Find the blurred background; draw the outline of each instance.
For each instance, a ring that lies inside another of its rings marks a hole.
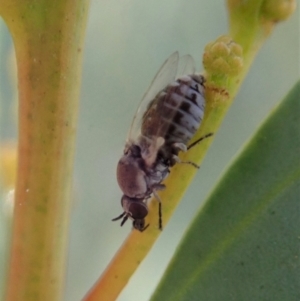
[[[69,248],[65,301],[79,301],[96,281],[131,230],[131,222],[127,223],[121,228],[118,223],[111,222],[111,218],[118,216],[122,211],[120,203],[121,192],[116,181],[116,165],[122,153],[127,133],[136,109],[142,96],[162,63],[170,54],[177,50],[183,55],[188,53],[193,56],[197,64],[197,70],[201,71],[202,54],[205,45],[219,36],[227,33],[228,23],[225,1],[195,0],[178,0],[150,1],[128,0],[98,1],[93,0],[91,4],[86,36],[75,160],[73,204],[70,229]],[[148,301],[179,242],[194,216],[226,167],[232,161],[243,145],[253,134],[264,119],[275,107],[299,78],[299,8],[288,21],[280,23],[259,53],[218,133],[214,137],[214,141],[197,175],[169,224],[165,228],[160,237],[149,254],[117,301]],[[17,137],[17,95],[12,41],[4,22],[0,19],[0,130],[2,161],[7,164],[13,164],[14,147]],[[3,272],[7,259],[7,247],[9,224],[7,202],[2,202],[0,221],[0,268]],[[7,198],[10,183],[4,183],[7,179],[7,173],[2,179],[2,198]]]

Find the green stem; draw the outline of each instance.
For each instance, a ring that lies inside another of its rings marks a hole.
[[[64,285],[66,250],[69,218],[75,133],[80,82],[80,77],[83,43],[89,0],[58,0],[54,1],[42,0],[2,0],[0,4],[0,13],[6,22],[13,37],[16,53],[18,70],[19,104],[19,131],[18,164],[12,244],[6,301],[40,300],[59,300],[62,296]]]

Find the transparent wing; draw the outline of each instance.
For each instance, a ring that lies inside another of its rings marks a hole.
[[[184,128],[180,129],[173,126],[179,121],[176,121],[176,114],[179,119],[185,109],[180,107],[186,104],[184,100],[185,96],[190,88],[184,82],[189,79],[188,77],[184,78],[184,76],[194,74],[195,72],[195,64],[193,59],[190,55],[186,55],[181,57],[178,63],[178,71],[176,77],[177,81],[170,82],[165,91],[166,92],[153,100],[143,117],[142,124],[142,134],[147,137],[161,137],[165,139],[169,139],[170,135],[174,138],[176,135],[179,140],[177,141],[184,141],[186,134]],[[178,131],[175,136],[170,133]]]
[[[150,101],[156,96],[158,92],[165,88],[168,84],[175,80],[178,66],[179,56],[178,52],[174,52],[163,64],[157,73],[149,87],[147,91],[144,95],[136,112],[133,119],[129,132],[128,137],[127,136],[128,141],[135,141],[140,133],[143,116],[146,111]]]
[[[180,58],[177,72],[176,77],[177,78],[178,78],[184,75],[190,75],[195,73],[195,62],[191,55],[185,55]]]

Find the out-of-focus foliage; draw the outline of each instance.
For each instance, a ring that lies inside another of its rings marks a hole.
[[[299,214],[300,210],[300,162],[299,158],[300,142],[300,82],[298,82],[284,100],[264,123],[231,166],[213,191],[204,207],[198,214],[185,236],[152,300],[188,301],[193,300],[256,300],[283,300],[296,301],[300,299],[299,283],[300,275],[300,238],[299,234],[300,222]]]

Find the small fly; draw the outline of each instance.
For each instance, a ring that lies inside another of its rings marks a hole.
[[[133,119],[124,152],[117,165],[117,177],[118,183],[123,193],[121,204],[124,212],[112,221],[122,219],[121,227],[129,217],[133,222],[133,227],[142,232],[150,225],[145,225],[145,218],[148,213],[147,201],[153,194],[159,203],[159,229],[162,230],[162,203],[156,191],[166,188],[162,181],[170,174],[170,168],[177,163],[186,163],[198,168],[194,162],[182,162],[177,155],[181,151],[185,152],[205,138],[212,136],[211,132],[188,146],[189,142],[200,126],[204,115],[205,106],[204,89],[204,76],[195,73],[195,66],[193,58],[189,55],[179,58],[179,53],[175,52],[167,59],[159,70],[143,98]]]

